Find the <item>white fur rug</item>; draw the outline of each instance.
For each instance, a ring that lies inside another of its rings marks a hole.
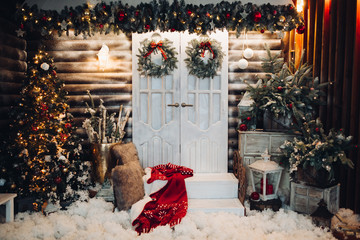
[[[65,211],[58,211],[45,216],[40,213],[23,213],[17,214],[15,222],[11,223],[0,224],[0,239],[5,240],[18,240],[44,239],[48,240],[57,239],[75,240],[90,239],[98,240],[155,239],[159,240],[166,239],[180,239],[184,240],[193,239],[199,240],[206,239],[223,240],[234,239],[255,240],[308,239],[326,240],[334,239],[330,233],[314,226],[309,217],[282,209],[278,212],[274,212],[269,210],[262,212],[251,211],[247,210],[247,217],[240,217],[232,214],[226,213],[207,214],[203,213],[190,213],[183,219],[181,223],[172,229],[168,226],[163,226],[156,228],[153,232],[139,236],[134,230],[131,224],[130,215],[130,211],[113,212],[113,203],[108,203],[101,199],[91,199],[87,202],[75,202]]]

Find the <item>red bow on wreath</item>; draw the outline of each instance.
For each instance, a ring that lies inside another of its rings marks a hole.
[[[165,53],[163,49],[162,50],[163,43],[164,42],[160,41],[156,44],[155,42],[151,42],[150,45],[151,49],[149,51],[144,57],[145,58],[149,56],[157,47],[162,54],[165,60],[167,60],[166,54]]]
[[[210,41],[206,41],[208,42],[202,42],[200,43],[200,47],[202,50],[201,57],[204,57],[205,53],[205,50],[208,49],[210,50],[213,55],[213,59],[215,59],[215,54],[212,49],[211,46],[211,45]]]

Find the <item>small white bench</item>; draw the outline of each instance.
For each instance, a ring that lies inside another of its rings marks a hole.
[[[18,195],[15,193],[0,193],[0,205],[6,204],[6,222],[12,222],[14,219],[14,198]]]

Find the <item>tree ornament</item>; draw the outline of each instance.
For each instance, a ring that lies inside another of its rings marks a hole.
[[[259,201],[260,197],[260,196],[258,192],[252,192],[250,196],[250,198],[254,201]]]
[[[214,39],[206,38],[201,38],[200,40],[192,39],[188,44],[185,51],[188,57],[184,60],[189,71],[189,74],[193,75],[199,78],[213,78],[221,67],[224,54],[220,43]],[[210,56],[205,62],[205,52],[209,50]]]
[[[278,86],[277,89],[278,91],[282,91],[283,89],[283,87],[282,86]]]
[[[273,15],[276,15],[277,14],[277,10],[273,10]]]
[[[60,25],[61,26],[61,30],[67,30],[68,23],[64,20],[63,20]]]
[[[248,61],[245,59],[243,58],[239,60],[239,68],[242,69],[246,69],[248,66]]]
[[[48,63],[45,62],[40,65],[41,69],[43,69],[45,71],[49,70],[49,66],[50,67]]]
[[[239,128],[241,132],[242,131],[247,131],[247,129],[248,129],[246,124],[240,124]]]
[[[251,117],[247,117],[246,121],[247,119],[247,121],[251,121]]]
[[[192,11],[191,10],[187,10],[187,14],[190,16],[192,13]]]
[[[320,130],[317,126],[315,129],[316,132],[319,132]]]
[[[279,15],[279,20],[281,23],[285,22],[286,19],[285,16],[281,15],[280,17]]]
[[[65,128],[71,128],[72,127],[71,123],[66,123],[65,126]]]
[[[289,103],[288,106],[291,110],[293,105],[292,104],[292,103]]]
[[[145,24],[145,29],[149,30],[150,29],[150,25],[148,23],[146,26]]]
[[[25,31],[24,31],[20,28],[15,31],[17,35],[17,37],[24,37]]]
[[[296,32],[299,34],[303,34],[305,31],[305,26],[303,25],[301,25],[296,28]]]
[[[125,12],[121,10],[122,11],[119,11],[118,15],[118,19],[119,21],[123,21],[125,17]]]
[[[261,18],[261,13],[259,11],[255,11],[257,12],[254,12],[253,19],[253,21],[257,23],[258,22],[260,22]]]
[[[261,29],[260,32],[263,33],[266,31],[263,29]]]
[[[59,176],[55,178],[54,181],[56,184],[60,184],[62,181],[61,176],[60,178]]]
[[[226,13],[226,18],[229,19],[230,19],[231,15],[230,13]]]
[[[146,39],[146,40],[142,42],[142,48],[139,49],[139,55],[137,55],[138,59],[138,71],[140,71],[140,74],[151,76],[159,77],[171,74],[174,69],[177,68],[176,64],[178,61],[176,57],[177,53],[172,45],[172,41],[165,39],[156,43],[154,41]],[[150,56],[152,53],[156,53],[159,51],[162,55],[162,65],[159,65],[152,62]]]
[[[245,49],[243,54],[246,59],[249,59],[253,57],[254,53],[252,49],[251,48],[247,48]]]

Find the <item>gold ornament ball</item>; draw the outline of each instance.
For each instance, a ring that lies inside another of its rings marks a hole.
[[[68,168],[63,168],[63,172],[66,173],[68,170]]]
[[[280,22],[284,22],[286,19],[282,14],[280,17],[279,15],[279,20]]]
[[[14,183],[12,184],[11,184],[10,188],[13,189],[17,188],[16,187],[16,184]]]

